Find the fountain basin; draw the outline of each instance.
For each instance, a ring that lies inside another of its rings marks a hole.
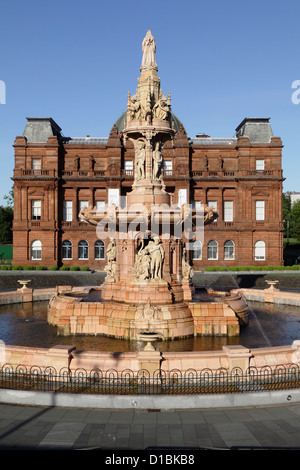
[[[150,299],[143,303],[130,303],[105,300],[101,299],[101,289],[92,289],[82,292],[64,287],[61,293],[59,287],[57,292],[50,300],[48,310],[48,324],[57,327],[57,334],[63,336],[88,334],[86,335],[102,335],[125,339],[135,340],[141,331],[155,331],[161,334],[161,340],[170,340],[200,335],[205,336],[238,336],[243,322],[234,308],[238,306],[240,310],[245,305],[238,295],[232,297],[228,296],[212,298],[210,302],[187,301],[157,304]],[[232,301],[230,306],[230,297]]]
[[[137,334],[137,340],[142,341],[146,343],[146,346],[144,347],[144,351],[154,351],[155,349],[153,345],[151,344],[154,342],[156,342],[161,339],[162,335],[163,334],[153,331],[145,331]]]

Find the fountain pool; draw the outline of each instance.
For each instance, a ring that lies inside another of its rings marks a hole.
[[[48,300],[39,302],[24,303],[0,306],[0,339],[6,344],[18,346],[24,346],[48,348],[58,344],[75,345],[77,350],[90,351],[112,351],[125,352],[142,350],[145,345],[143,341],[120,339],[102,336],[81,335],[71,336],[57,336],[57,329],[47,323],[47,316]],[[160,352],[176,352],[220,350],[224,345],[240,345],[250,348],[288,345],[300,338],[300,307],[284,305],[269,304],[247,301],[250,308],[248,327],[241,330],[240,336],[235,337],[213,336],[199,336],[156,343]],[[269,344],[265,344],[267,336]]]

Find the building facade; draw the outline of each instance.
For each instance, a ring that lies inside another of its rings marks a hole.
[[[124,140],[122,132],[126,123],[127,111],[118,118],[107,138],[81,137],[65,137],[59,125],[51,118],[29,118],[22,136],[17,136],[14,143],[15,155],[14,176],[13,264],[25,266],[81,266],[102,270],[106,263],[106,248],[109,241],[98,238],[96,229],[79,218],[79,212],[84,206],[102,208],[113,203],[117,205],[126,204],[126,194],[131,190],[134,178],[135,153],[132,142]],[[219,215],[217,220],[205,228],[203,244],[199,240],[190,252],[195,270],[208,266],[251,266],[283,264],[282,175],[282,140],[274,135],[268,118],[245,118],[236,129],[235,136],[231,138],[212,138],[206,135],[198,135],[194,138],[189,138],[183,125],[175,115],[171,113],[173,137],[165,142],[163,148],[163,180],[167,190],[172,196],[172,203],[181,206],[187,203],[197,208],[202,203],[215,208]]]

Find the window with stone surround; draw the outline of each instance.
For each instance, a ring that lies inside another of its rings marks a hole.
[[[94,249],[95,259],[105,259],[105,246],[103,241],[101,240],[97,240],[95,243]]]
[[[41,159],[37,158],[32,158],[32,169],[35,170],[41,170]]]
[[[266,253],[265,252],[265,242],[260,240],[255,243],[255,247],[254,252],[255,261],[261,261],[265,260]]]
[[[89,249],[88,242],[84,240],[81,240],[78,244],[78,259],[89,259]]]
[[[31,203],[31,220],[40,220],[41,218],[41,200],[32,200]]]
[[[224,201],[224,221],[227,222],[232,222],[233,220],[233,201]]]
[[[255,201],[255,217],[256,221],[261,221],[265,220],[265,201],[263,200],[259,200]]]
[[[218,245],[217,241],[213,240],[211,240],[208,244],[207,250],[208,260],[217,260],[218,258]]]
[[[79,203],[79,212],[81,212],[81,210],[85,207],[87,207],[88,209],[89,205],[89,201],[85,200],[80,200]],[[78,218],[80,219],[78,220],[84,220],[82,219]]]
[[[62,244],[62,259],[72,259],[72,245],[71,241],[67,240],[64,240]]]
[[[265,168],[265,160],[263,159],[256,159],[256,170],[259,171],[263,171]]]
[[[202,244],[200,240],[196,240],[192,245],[192,256],[193,260],[202,260]]]
[[[64,200],[63,203],[63,220],[66,221],[72,221],[73,219],[73,204],[71,200]]]
[[[41,260],[42,258],[42,244],[40,240],[34,240],[31,244],[31,260]]]
[[[235,245],[233,241],[231,240],[229,240],[224,243],[224,260],[234,260],[235,258]]]

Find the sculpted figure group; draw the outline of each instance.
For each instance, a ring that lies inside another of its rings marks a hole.
[[[146,151],[146,146],[144,142],[140,140],[136,143],[135,154],[135,179],[138,181],[145,179],[145,173]],[[160,142],[156,142],[155,147],[152,153],[152,179],[155,180],[159,179],[161,175],[161,171],[163,160],[163,156],[161,150],[161,146]]]
[[[160,240],[157,236],[154,240],[150,240],[147,246],[144,248],[144,240],[136,256],[135,263],[133,270],[133,278],[139,281],[143,281],[151,279],[162,279],[162,268],[165,254]]]

